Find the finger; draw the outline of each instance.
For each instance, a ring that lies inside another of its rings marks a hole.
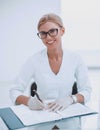
[[[54,102],[48,104],[48,109],[52,108],[56,103]]]
[[[58,110],[60,111],[62,111],[67,107],[63,106]]]
[[[37,99],[37,104],[39,108],[44,109],[45,108],[45,104],[42,102],[38,100]]]
[[[57,112],[55,111],[59,111],[64,107],[60,105],[53,111]]]
[[[37,110],[43,110],[45,109],[41,106],[37,106],[36,109]]]
[[[57,104],[53,105],[50,109],[50,111],[55,111],[59,106],[59,104]]]

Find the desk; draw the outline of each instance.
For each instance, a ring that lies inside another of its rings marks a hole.
[[[24,128],[22,129],[16,129],[19,130],[36,130],[33,128]],[[91,129],[92,130],[100,130],[100,129],[95,129],[97,128],[93,129],[95,128]],[[65,129],[59,129],[62,130],[67,130]],[[91,130],[89,129],[84,129],[87,130]],[[73,130],[74,130],[74,129],[73,128]]]
[[[3,121],[1,117],[0,120],[0,130],[9,130]],[[29,126],[31,127],[27,127],[19,129],[14,129],[17,130],[35,130],[34,126]],[[100,129],[95,128],[95,129],[94,128],[92,129],[91,130],[100,130]],[[90,129],[91,128],[87,129],[84,130],[90,130]],[[64,129],[59,129],[62,130],[66,130]],[[74,129],[73,128],[73,130],[74,130]]]
[[[35,129],[31,127],[32,128],[28,128],[18,129],[16,130],[35,130]],[[94,128],[96,129],[92,128],[94,129],[84,129],[87,130],[100,130],[100,129]],[[65,129],[59,129],[62,130],[67,130]],[[74,130],[74,129],[73,128],[73,130]]]
[[[60,129],[61,130],[70,130],[68,129],[73,130],[81,130],[79,129],[75,129],[75,124],[77,128],[77,126],[80,126],[80,118],[78,117],[72,117],[70,121],[70,118],[65,118],[67,119],[61,120],[53,121],[49,123],[50,122],[42,123],[37,125],[26,127],[25,127],[21,121],[17,118],[10,108],[4,108],[0,110],[0,113],[2,114],[0,114],[2,118],[0,124],[0,125],[2,128],[0,130],[8,130],[8,129],[5,124],[2,120],[3,119],[6,123],[9,128],[11,128],[11,130],[53,130],[51,129],[55,126],[53,125],[57,125]],[[74,124],[73,125],[73,121],[76,121],[76,123]],[[93,128],[92,126],[93,130],[96,128],[96,127],[93,126]],[[90,129],[92,130],[91,128],[88,129],[85,129],[85,130],[89,130]],[[95,115],[90,115],[90,117],[94,116]],[[91,127],[91,125],[89,126]],[[70,125],[70,129],[69,127]],[[84,130],[84,129],[81,129],[83,130]],[[84,127],[84,124],[83,125]],[[66,128],[67,127],[69,128]]]

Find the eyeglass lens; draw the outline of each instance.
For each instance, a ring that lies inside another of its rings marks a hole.
[[[53,37],[57,35],[58,33],[58,29],[57,28],[53,28],[51,29],[47,32],[42,31],[36,34],[40,37],[39,38],[43,39],[47,37],[47,34],[49,34],[49,36]]]

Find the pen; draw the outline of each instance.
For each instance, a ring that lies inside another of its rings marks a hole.
[[[42,102],[42,100],[39,96],[39,94],[35,91],[37,90],[33,90],[33,91],[35,94],[38,100]]]

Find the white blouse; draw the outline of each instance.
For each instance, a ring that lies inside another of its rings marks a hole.
[[[28,85],[28,84],[32,78],[36,83],[37,85],[37,91],[42,99],[53,99],[60,98],[64,97],[68,95],[71,95],[72,91],[72,87],[75,81],[77,82],[78,92],[84,96],[85,102],[89,100],[91,91],[91,88],[88,76],[88,72],[87,67],[84,63],[80,56],[77,54],[76,53],[64,50],[63,51],[63,57],[62,64],[61,64],[59,72],[56,74],[51,70],[49,63],[46,49],[43,49],[43,50],[33,55],[27,60],[22,69],[20,73],[14,82],[12,89],[10,91],[10,95],[13,102],[14,104],[16,100],[16,99],[19,95],[23,95],[23,93]]]

